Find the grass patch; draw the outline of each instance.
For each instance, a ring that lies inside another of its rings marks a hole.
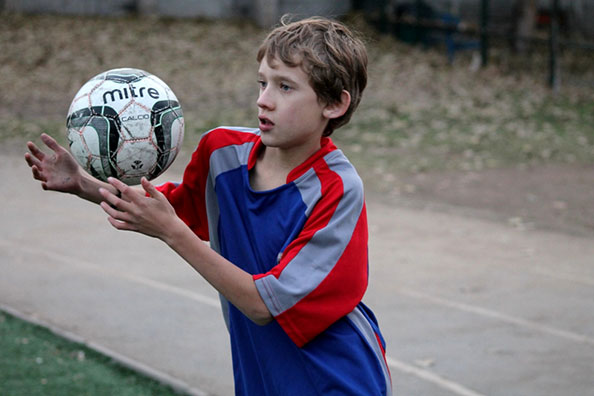
[[[46,329],[20,320],[4,312],[0,312],[0,394],[8,396],[25,395],[29,396],[42,395],[78,396],[85,395],[91,396],[118,395],[124,396],[143,395],[177,395],[175,391],[151,379],[142,376],[116,363],[112,360],[82,345],[62,339]]]

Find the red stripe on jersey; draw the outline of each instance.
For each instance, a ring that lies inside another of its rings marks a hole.
[[[277,321],[298,347],[304,345],[339,319],[352,311],[361,300],[366,289],[368,277],[367,244],[368,240],[366,212],[364,204],[351,238],[341,256],[321,283],[312,291],[292,307],[276,317]],[[279,264],[272,269],[267,275],[272,274],[278,278],[281,272],[287,265],[312,238],[317,231],[327,226],[335,212],[344,192],[342,180],[338,174],[329,169],[326,162],[313,165],[321,181],[322,200],[318,202],[300,234],[287,248]]]
[[[284,312],[276,318],[279,323],[285,330],[291,339],[300,347],[310,341],[336,321],[353,310],[361,300],[366,290],[368,281],[367,270],[367,227],[366,212],[364,207],[352,237],[343,254],[330,273],[318,287],[290,309]]]
[[[323,137],[321,140],[321,148],[312,155],[305,161],[301,164],[292,170],[287,176],[286,183],[289,183],[295,180],[301,176],[310,169],[311,169],[314,163],[318,161],[336,148],[331,139],[327,137]]]
[[[387,369],[390,381],[390,385],[392,383],[392,379],[391,374],[388,363],[387,364],[386,353],[381,337],[378,334],[374,332],[376,339],[380,348],[385,365],[386,369]]]
[[[267,273],[254,275],[254,279],[258,279],[267,276],[271,274],[278,278],[284,269],[297,255],[300,251],[313,237],[317,231],[327,226],[336,210],[344,191],[342,179],[334,172],[330,170],[325,162],[321,162],[312,166],[316,172],[321,183],[321,188],[322,198],[316,205],[298,236],[287,246],[279,263]]]
[[[210,158],[213,152],[221,148],[232,145],[240,145],[245,143],[257,141],[260,135],[247,132],[243,133],[232,129],[219,128],[203,135],[197,148],[192,155],[190,162],[184,172],[182,184],[165,183],[158,189],[164,194],[175,209],[178,216],[203,240],[209,240],[205,198],[206,183],[210,168]]]

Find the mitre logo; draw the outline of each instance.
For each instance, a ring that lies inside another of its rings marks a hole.
[[[137,88],[130,84],[129,86],[121,89],[113,89],[113,90],[104,92],[103,97],[103,105],[113,101],[142,97],[148,96],[154,99],[159,99],[159,92],[154,88],[149,88],[143,87]]]

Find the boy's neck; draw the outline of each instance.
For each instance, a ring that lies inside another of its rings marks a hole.
[[[285,149],[277,147],[269,147],[265,146],[263,151],[259,157],[259,160],[263,161],[268,166],[283,169],[290,171],[302,163],[321,148],[321,139],[315,139],[317,140],[312,140],[306,144]]]
[[[304,162],[312,155],[321,148],[321,140],[307,146],[303,146],[292,148],[288,150],[276,147],[268,147],[264,146],[259,154],[256,164],[250,175],[250,181],[254,190],[267,190],[275,188],[285,184],[287,177],[291,171]]]

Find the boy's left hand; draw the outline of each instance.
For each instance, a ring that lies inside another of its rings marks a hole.
[[[121,196],[119,197],[105,189],[99,189],[104,200],[100,205],[109,216],[108,220],[112,226],[119,230],[134,231],[166,241],[168,231],[172,230],[176,222],[180,221],[176,214],[174,209],[163,194],[156,189],[146,178],[142,178],[141,184],[146,194],[139,190],[131,187],[114,178],[109,178],[108,182],[120,192]]]

